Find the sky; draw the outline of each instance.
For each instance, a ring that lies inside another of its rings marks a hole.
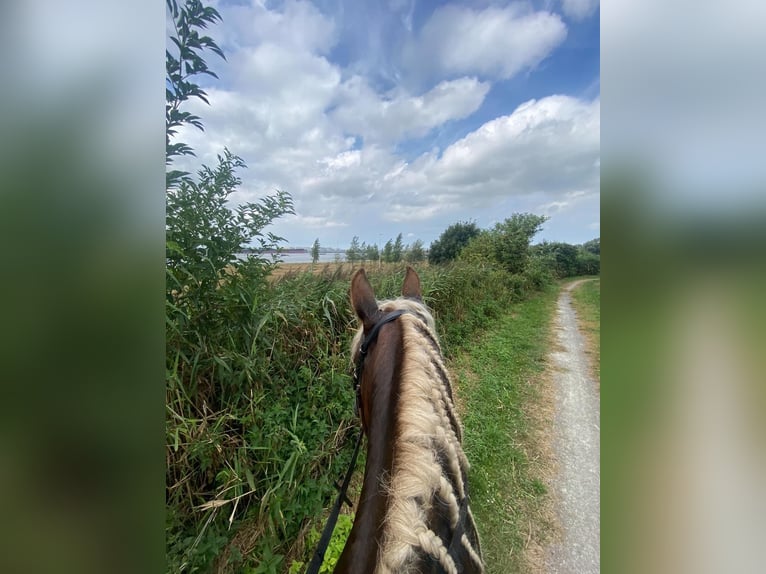
[[[579,244],[599,236],[600,134],[600,8],[598,0],[547,0],[532,2],[443,2],[404,0],[339,0],[270,2],[219,0],[212,2],[224,20],[208,31],[226,54],[226,62],[211,54],[205,59],[220,79],[201,79],[211,106],[195,100],[186,109],[202,117],[204,133],[190,127],[179,132],[179,138],[196,149],[196,162],[178,166],[195,169],[202,163],[212,166],[224,147],[243,158],[249,168],[238,173],[243,185],[230,197],[232,206],[257,199],[280,189],[292,194],[296,214],[280,218],[269,230],[285,238],[289,247],[310,246],[317,238],[323,247],[346,248],[355,235],[362,242],[382,244],[402,233],[405,244],[419,239],[429,246],[452,222],[471,221],[486,229],[518,212],[529,212],[550,217],[535,239]]]

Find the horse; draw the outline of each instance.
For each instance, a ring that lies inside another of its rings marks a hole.
[[[361,324],[352,344],[358,407],[363,431],[367,438],[367,456],[362,489],[354,522],[345,546],[335,568],[335,573],[413,574],[417,573],[468,574],[484,572],[478,532],[468,501],[467,478],[469,464],[463,451],[461,423],[454,407],[452,387],[435,330],[434,318],[422,300],[420,280],[414,269],[407,267],[400,298],[378,302],[364,270],[360,269],[351,277],[351,304]]]

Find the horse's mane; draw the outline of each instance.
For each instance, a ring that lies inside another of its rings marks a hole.
[[[385,313],[396,310],[407,311],[398,320],[402,335],[403,354],[399,398],[397,403],[394,466],[385,483],[389,499],[389,507],[386,515],[377,572],[407,572],[407,565],[415,566],[424,554],[438,561],[446,572],[458,572],[455,562],[448,552],[451,537],[435,532],[429,525],[429,518],[440,514],[453,532],[458,525],[461,505],[466,497],[466,477],[469,465],[461,447],[462,435],[460,422],[453,403],[451,384],[435,331],[434,319],[425,305],[416,300],[401,298],[379,302],[379,309]],[[480,569],[482,561],[465,533],[472,535],[478,544],[473,516],[467,508],[464,530],[457,542]],[[352,344],[352,356],[356,357],[363,335],[361,327]]]

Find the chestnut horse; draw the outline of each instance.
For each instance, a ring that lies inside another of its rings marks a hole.
[[[351,283],[351,302],[361,324],[352,344],[360,415],[368,446],[363,486],[355,520],[345,547],[335,569],[336,573],[449,573],[483,573],[478,532],[468,503],[467,484],[468,463],[463,451],[461,425],[454,407],[451,384],[436,335],[433,317],[422,301],[419,276],[408,266],[402,289],[402,298],[378,303],[363,268],[356,272]]]

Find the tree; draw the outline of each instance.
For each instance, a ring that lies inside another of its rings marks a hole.
[[[438,239],[431,244],[428,257],[430,263],[435,264],[447,262],[455,260],[462,249],[469,243],[472,238],[477,236],[480,231],[477,227],[475,222],[458,222],[448,227],[441,235]]]
[[[582,249],[587,252],[591,253],[595,255],[600,255],[600,237],[586,242],[582,245]]]
[[[348,262],[355,263],[361,259],[361,247],[359,243],[359,236],[354,236],[349,247],[346,252],[346,258]]]
[[[530,255],[529,248],[532,239],[540,230],[547,217],[528,213],[516,213],[502,222],[496,224],[493,230],[493,240],[496,260],[500,263],[511,273],[521,274],[525,269]]]
[[[284,239],[264,230],[276,219],[294,211],[291,195],[282,191],[256,202],[245,203],[232,211],[227,206],[228,197],[242,184],[235,171],[246,166],[241,158],[224,149],[215,168],[202,166],[195,177],[184,171],[169,168],[166,174],[166,261],[169,278],[167,282],[168,295],[184,293],[187,300],[196,292],[204,293],[217,284],[228,268],[242,266],[235,256],[255,240],[257,244],[255,256],[247,259],[256,275],[265,276],[270,261],[256,256],[266,250],[276,249]],[[182,109],[184,102],[196,97],[208,104],[207,95],[194,80],[202,74],[218,78],[209,68],[202,55],[207,50],[225,59],[222,51],[210,37],[200,36],[199,31],[222,19],[217,11],[197,1],[189,1],[179,7],[177,0],[168,0],[167,4],[172,17],[175,34],[170,34],[172,43],[166,51],[166,165],[170,166],[177,156],[194,156],[191,146],[174,140],[179,128],[188,124],[204,130],[201,118]]]
[[[365,259],[371,262],[375,262],[379,260],[380,256],[379,249],[377,244],[371,244],[366,247]]]
[[[392,240],[389,239],[384,246],[381,256],[383,262],[387,262],[388,263],[393,262],[393,245]]]
[[[458,259],[463,261],[478,262],[485,262],[496,263],[494,232],[487,230],[483,230],[477,235],[470,239],[469,243],[459,253]]]
[[[392,262],[400,262],[402,259],[404,248],[402,234],[403,233],[399,233],[396,238],[395,242],[392,249]]]
[[[422,240],[418,239],[409,247],[406,253],[406,258],[408,262],[413,263],[417,263],[422,262],[425,258],[425,253],[423,248],[423,244]]]
[[[312,264],[316,264],[318,262],[320,253],[320,246],[318,238],[317,238],[313,244],[312,249],[311,247]]]
[[[544,242],[533,247],[532,251],[535,255],[539,255],[547,264],[556,277],[561,278],[574,276],[578,274],[578,249],[576,246],[562,242]]]
[[[584,249],[578,249],[577,266],[577,275],[598,275],[600,272],[600,256]]]

